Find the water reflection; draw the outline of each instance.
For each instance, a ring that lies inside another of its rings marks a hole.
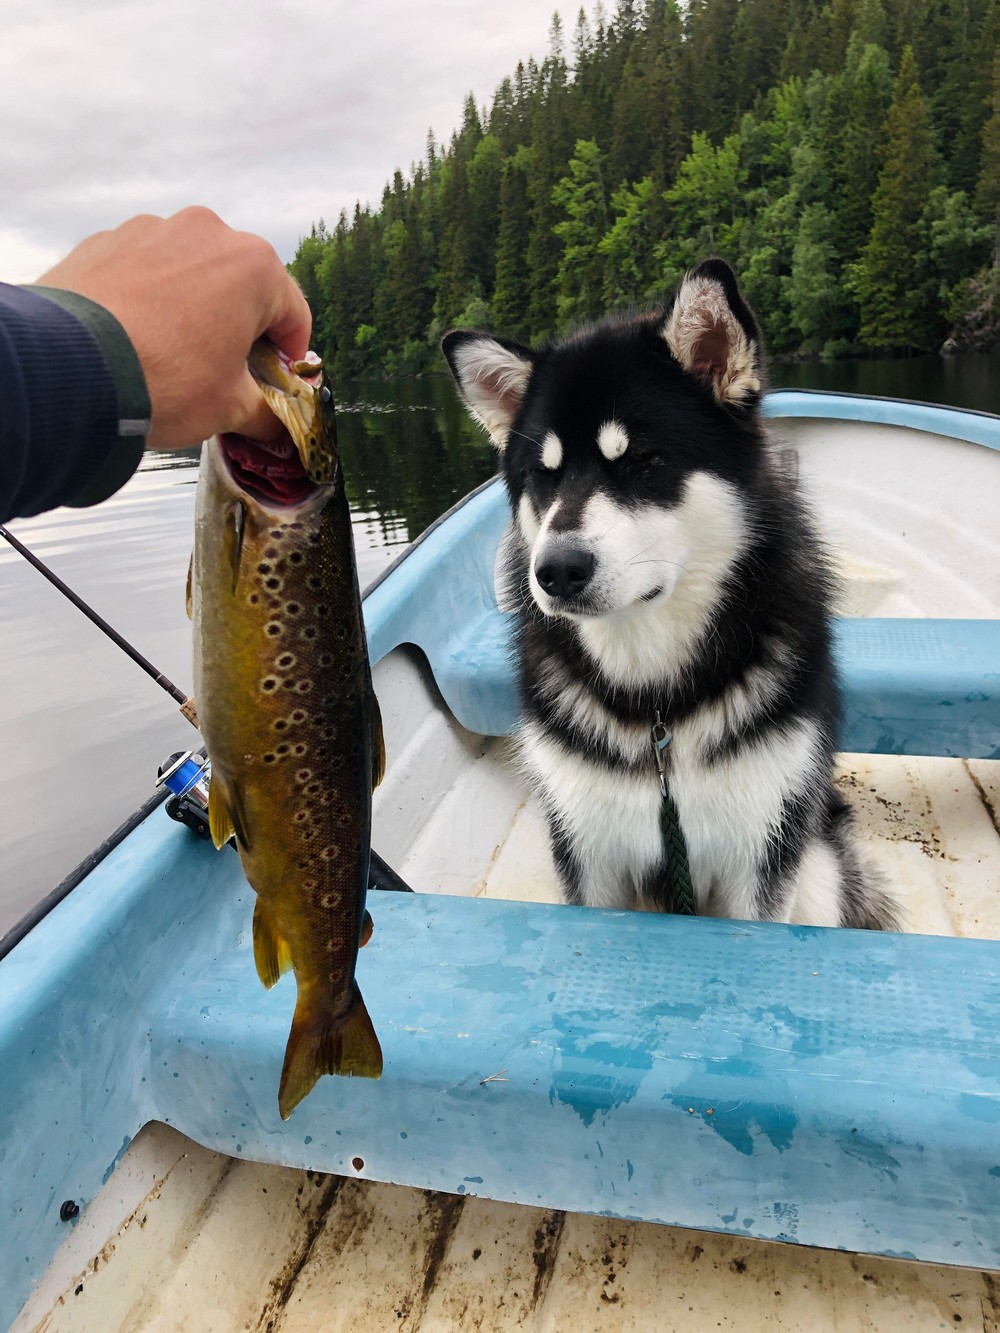
[[[481,430],[475,427],[458,401],[450,381],[438,379],[354,385],[338,399],[338,431],[351,510],[374,515],[380,537],[387,547],[408,543],[456,501],[495,472],[495,455]]]
[[[988,353],[969,353],[953,357],[928,356],[881,360],[854,360],[789,364],[784,363],[773,366],[769,376],[771,388],[803,388],[886,397],[950,405],[995,413],[1000,412],[1000,348]]]

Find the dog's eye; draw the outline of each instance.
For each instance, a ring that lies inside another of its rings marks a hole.
[[[631,447],[623,454],[621,460],[625,467],[631,470],[649,470],[659,465],[662,461],[662,455],[657,451],[649,449],[644,450]]]
[[[544,488],[553,486],[560,474],[559,470],[555,470],[541,467],[533,467],[528,469],[528,474],[532,481],[537,487]]]

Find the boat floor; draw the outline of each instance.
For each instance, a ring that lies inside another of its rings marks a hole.
[[[879,1330],[960,1327],[994,1333],[1000,1328],[1000,1274],[830,1251],[514,1205],[245,1162],[206,1150],[161,1124],[143,1129],[101,1195],[92,1203],[14,1325],[14,1330],[267,1330],[272,1333],[314,1329],[480,1330],[803,1329]],[[904,894],[909,930],[1000,938],[1000,762],[845,755],[840,774],[873,855]],[[410,741],[439,762],[436,796],[421,807],[420,831],[398,868],[413,885],[437,891],[552,901],[558,897],[539,810],[522,789],[505,742],[474,737],[439,712]],[[376,814],[376,845],[412,813],[406,762],[399,762],[397,785],[388,777]],[[388,710],[412,695],[423,669],[410,659],[380,681]],[[425,764],[422,787],[433,792]]]

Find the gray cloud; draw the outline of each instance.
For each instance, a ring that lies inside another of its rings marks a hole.
[[[53,259],[94,230],[115,225],[137,212],[168,214],[192,202],[208,204],[233,225],[262,233],[289,259],[300,236],[321,216],[332,222],[358,198],[378,203],[385,180],[423,156],[428,126],[445,140],[459,123],[464,94],[471,90],[481,106],[521,58],[544,56],[551,9],[535,0],[507,0],[501,10],[472,0],[438,0],[427,6],[401,0],[335,0],[313,7],[289,0],[253,5],[235,0],[131,0],[48,0],[42,11],[23,9],[0,16],[0,246],[0,274],[11,280],[29,279],[46,256]]]

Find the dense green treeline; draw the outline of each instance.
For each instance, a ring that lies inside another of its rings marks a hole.
[[[317,343],[338,376],[417,373],[436,363],[439,334],[455,324],[489,328],[535,342],[609,309],[657,301],[700,256],[720,253],[736,267],[775,353],[934,349],[954,326],[985,341],[1000,327],[1000,3],[996,0],[687,0],[620,0],[610,19],[599,4],[590,22],[582,9],[568,40],[558,13],[553,17],[548,58],[520,64],[481,111],[469,95],[459,129],[444,149],[429,135],[424,160],[386,186],[378,212],[358,206],[329,232],[321,221],[302,242],[291,266],[314,311]]]

